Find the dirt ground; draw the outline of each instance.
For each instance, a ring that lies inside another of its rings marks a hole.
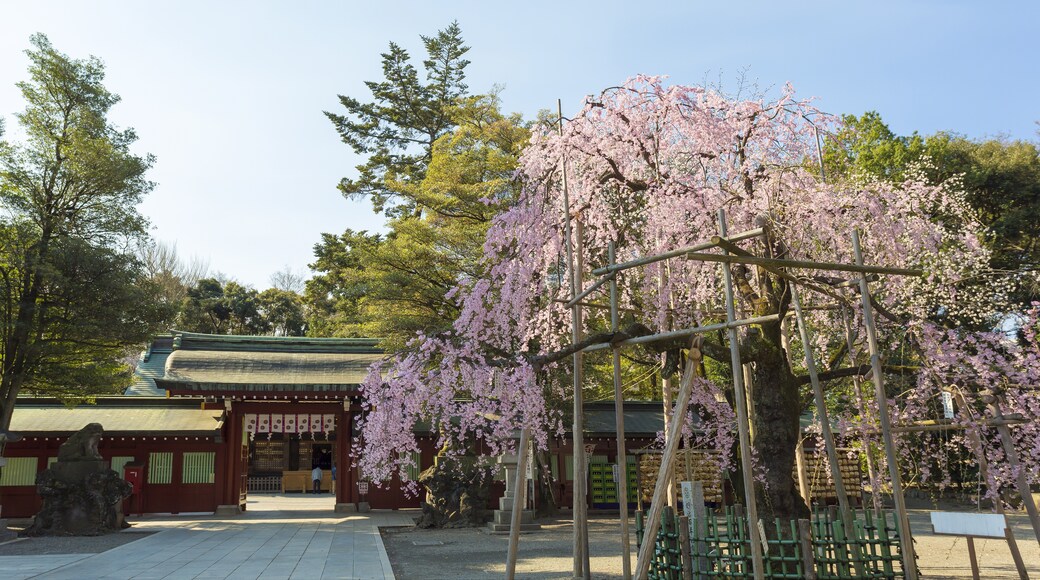
[[[66,554],[93,554],[100,553],[145,537],[155,532],[138,532],[130,528],[117,533],[95,536],[61,537],[57,536],[20,538],[0,544],[0,556],[37,555]],[[8,529],[18,532],[29,526],[32,520],[24,519],[8,521]]]
[[[476,529],[442,530],[420,530],[413,528],[381,528],[381,534],[397,580],[502,578],[504,572],[509,536],[493,536]],[[542,531],[523,534],[520,543],[517,571],[519,577],[534,579],[571,578],[572,521],[566,519],[542,520]],[[920,569],[924,578],[955,579],[971,577],[965,538],[938,535],[932,533],[927,510],[913,510],[910,515]],[[616,516],[590,516],[590,568],[594,579],[621,578],[620,524]],[[1018,578],[1007,544],[1002,540],[980,540],[976,542],[982,577],[995,579]],[[1010,519],[1028,572],[1033,577],[1040,577],[1040,547],[1025,515],[1010,515]],[[633,566],[635,559],[635,541],[631,545]],[[634,535],[634,522],[629,526]]]

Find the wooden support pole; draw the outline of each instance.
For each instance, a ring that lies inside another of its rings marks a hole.
[[[844,528],[849,533],[855,533],[854,519],[842,476],[839,459],[830,424],[822,387],[820,382],[810,339],[810,333],[803,316],[797,284],[789,284],[789,289],[803,348],[808,373],[813,391],[817,413],[821,422],[821,430],[823,438]],[[857,576],[863,577],[865,573],[859,545],[855,543],[851,545]]]
[[[731,352],[731,365],[734,384],[734,395],[745,500],[748,513],[751,543],[753,572],[755,580],[764,580],[763,553],[760,534],[756,533],[758,526],[757,504],[751,460],[751,449],[749,430],[749,421],[737,333],[735,328],[730,328],[728,332]],[[734,322],[736,318],[732,276],[729,264],[725,263],[723,267],[723,275],[726,300],[727,322]],[[719,233],[724,239],[727,235],[725,211],[721,208],[718,213]]]
[[[806,461],[803,444],[800,438],[795,451],[796,470],[799,488],[799,492],[808,507],[812,507],[812,501],[807,472]]]
[[[866,459],[868,474],[871,484],[871,500],[875,510],[880,510],[882,506],[880,494],[880,481],[875,464],[875,456],[871,438],[865,428],[861,430],[863,448]],[[857,362],[854,350],[854,338],[850,321],[850,315],[847,307],[842,304],[841,309],[842,322],[845,328],[847,355],[851,365],[855,366]],[[868,416],[868,409],[863,391],[862,382],[859,376],[853,375],[852,380],[857,399],[858,408],[862,418],[866,420]]]
[[[660,526],[661,514],[665,506],[666,486],[672,476],[670,467],[677,452],[683,417],[691,396],[691,387],[700,359],[700,352],[696,346],[698,339],[694,338],[680,385],[677,404],[672,411],[670,430],[662,456],[661,466],[659,470],[649,511],[646,513],[645,525],[633,577],[642,580],[646,578],[655,549],[657,532]]]
[[[687,516],[679,516],[679,537],[681,560],[682,574],[683,580],[693,580],[693,563],[691,553],[690,521]]]
[[[998,396],[996,393],[982,397],[997,424],[997,429],[1000,440],[1012,472],[1016,473],[1016,484],[1029,517],[1036,539],[1040,544],[1040,516],[1033,498],[1026,471],[1022,469],[1016,449],[1008,427],[1004,422],[1004,417]]]
[[[591,578],[590,564],[588,548],[587,509],[587,455],[584,448],[583,429],[583,385],[584,379],[583,352],[576,352],[573,356],[574,411],[572,440],[574,447],[573,513],[576,532],[576,553],[580,554],[580,577],[587,580]],[[575,220],[575,247],[574,288],[580,288],[582,284],[583,256],[583,229],[581,220]],[[580,342],[583,336],[583,314],[579,303],[572,308],[572,320],[573,324],[572,337],[575,343]]]
[[[798,535],[803,571],[803,577],[807,580],[816,580],[817,576],[815,566],[815,555],[812,541],[811,526],[809,520],[803,519],[797,520]]]
[[[578,578],[590,578],[586,513],[585,472],[585,458],[583,438],[583,395],[582,390],[583,378],[582,367],[583,357],[581,352],[576,352],[573,356],[573,380],[574,390],[572,435],[574,480],[572,485],[573,497],[573,577]],[[562,166],[562,186],[564,213],[564,236],[569,270],[570,294],[573,301],[582,285],[582,230],[580,221],[576,221],[576,239],[572,239],[571,216],[566,157],[561,160]],[[575,300],[572,309],[572,339],[575,344],[580,342],[582,334],[582,314],[580,302]],[[562,101],[558,100],[558,132],[562,137],[563,129]]]
[[[890,419],[873,314],[867,278],[862,272],[859,280],[862,309],[870,357],[884,445],[887,458],[900,537],[902,564],[905,577],[909,580],[917,580],[918,576],[913,541],[906,510],[898,461],[891,432]],[[860,245],[859,231],[854,230],[852,236],[854,254],[857,265],[863,265],[863,256]]]
[[[510,536],[507,557],[507,580],[515,579],[515,571],[518,554],[521,518],[526,502],[527,477],[526,478],[530,433],[527,427],[521,429],[520,438],[517,450],[517,470],[515,481],[514,495],[510,523]]]
[[[628,503],[627,460],[625,436],[624,403],[624,396],[621,379],[620,348],[615,346],[612,351],[614,398],[615,396],[616,450],[616,457],[618,478],[617,485],[617,495],[619,503],[619,515],[621,530],[621,543],[623,562],[623,576],[625,580],[631,580],[631,555],[628,513]],[[611,328],[613,332],[617,332],[619,326],[618,303],[618,292],[616,276],[611,275],[610,281]],[[615,246],[612,240],[608,246],[608,258],[610,265],[615,263]]]
[[[687,258],[701,261],[750,264],[766,267],[799,268],[818,270],[853,272],[865,273],[919,276],[923,274],[923,270],[913,269],[895,268],[857,264],[853,265],[847,264],[784,259],[734,255],[726,253],[718,254],[692,252],[687,254]]]
[[[1006,539],[1018,572],[1021,580],[1028,580],[1028,574],[1022,557],[1011,529],[1009,523],[1005,528],[1005,539]]]
[[[973,580],[980,580],[980,573],[977,558],[973,536],[968,536],[966,536],[966,540]]]
[[[692,252],[697,252],[713,248],[717,245],[715,242],[709,241],[650,256],[645,256],[621,263],[592,270],[592,275],[601,276],[616,272],[687,255]],[[725,239],[731,242],[741,241],[760,236],[765,232],[761,227],[735,234]]]
[[[696,551],[698,555],[696,569],[698,573],[698,578],[701,572],[709,572],[708,558],[704,555],[707,553],[705,538],[707,537],[707,527],[705,502],[703,484],[701,481],[692,481],[692,487],[693,503],[692,507],[693,519],[693,529],[695,530],[696,544]]]

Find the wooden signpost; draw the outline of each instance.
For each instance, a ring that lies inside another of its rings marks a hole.
[[[1003,514],[991,514],[952,512],[931,512],[931,521],[934,533],[941,535],[953,535],[966,537],[969,556],[972,572],[972,577],[976,580],[980,580],[980,572],[973,538],[1001,538],[1007,541],[1019,575],[1023,579],[1028,579],[1028,575],[1013,535]]]

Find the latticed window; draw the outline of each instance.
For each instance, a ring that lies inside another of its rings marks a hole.
[[[418,481],[422,469],[420,452],[410,452],[410,459],[413,464],[407,468],[407,472],[408,478],[412,481]]]
[[[132,456],[113,456],[111,459],[111,469],[117,472],[122,478],[124,466],[128,463],[132,463],[136,457]]]
[[[151,452],[149,456],[147,479],[147,483],[152,484],[168,484],[172,482],[173,452]]]
[[[187,484],[203,484],[214,483],[214,470],[215,452],[184,452],[183,457],[182,483]]]
[[[37,472],[37,463],[38,461],[36,457],[8,457],[6,465],[0,468],[0,486],[27,486],[34,485]]]

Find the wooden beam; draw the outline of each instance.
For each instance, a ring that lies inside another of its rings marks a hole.
[[[626,262],[599,268],[592,271],[593,275],[600,276],[649,264],[669,259],[683,256],[691,252],[697,252],[715,247],[714,243],[709,241],[649,256],[639,258]],[[735,242],[761,236],[764,232],[764,228],[756,228],[728,236],[722,236],[727,240]]]
[[[665,498],[668,483],[672,477],[670,468],[675,459],[678,447],[684,415],[691,396],[692,384],[700,358],[699,351],[696,347],[697,338],[693,338],[680,386],[677,404],[672,411],[670,427],[657,478],[649,511],[646,516],[643,537],[637,559],[634,577],[641,580],[647,577],[649,567],[655,548],[657,531],[660,525],[661,513],[666,503]]]
[[[854,520],[843,479],[836,447],[832,433],[822,387],[819,380],[808,329],[802,313],[798,287],[798,283],[789,285],[790,292],[802,343],[806,365],[812,386],[817,413],[821,421],[821,429],[825,444],[826,452],[844,527],[850,534],[855,535]],[[865,573],[859,545],[854,542],[851,546],[857,576],[864,577]]]
[[[728,331],[730,346],[736,417],[745,500],[749,520],[748,525],[750,532],[753,572],[755,580],[763,580],[764,576],[762,539],[757,532],[759,524],[756,495],[753,476],[753,467],[751,462],[752,448],[750,440],[749,419],[738,339],[735,327],[730,327]],[[735,304],[731,268],[727,262],[722,268],[726,301],[727,323],[735,322]],[[719,234],[726,238],[727,230],[725,212],[722,208],[718,212]]]
[[[710,262],[737,263],[776,267],[809,269],[897,275],[918,276],[923,275],[923,271],[918,269],[911,269],[870,266],[859,264],[847,264],[798,260],[775,259],[751,256],[744,256],[690,252],[685,256],[690,259]]]
[[[868,283],[865,275],[860,275],[860,291],[863,315],[875,386],[875,395],[878,408],[883,440],[888,464],[899,531],[903,571],[907,580],[917,580],[918,576],[912,536],[907,515],[897,455],[892,437],[889,412],[882,371]],[[860,245],[859,232],[854,230],[852,236],[854,254],[857,265],[863,265],[863,257]]]
[[[516,564],[518,553],[522,512],[526,504],[526,497],[527,481],[526,474],[530,434],[528,428],[524,427],[521,431],[517,452],[517,470],[515,481],[514,495],[510,523],[510,536],[507,554],[507,580],[514,580]]]
[[[621,547],[623,562],[623,580],[631,580],[631,552],[628,515],[627,457],[626,450],[624,410],[624,395],[622,387],[620,357],[620,347],[614,347],[612,351],[613,379],[615,406],[617,480],[617,492],[619,503],[619,516],[621,528]],[[612,332],[617,332],[619,323],[618,302],[618,292],[616,275],[610,274],[610,286],[611,326]],[[612,240],[608,246],[608,259],[612,265],[615,260],[615,247]]]

